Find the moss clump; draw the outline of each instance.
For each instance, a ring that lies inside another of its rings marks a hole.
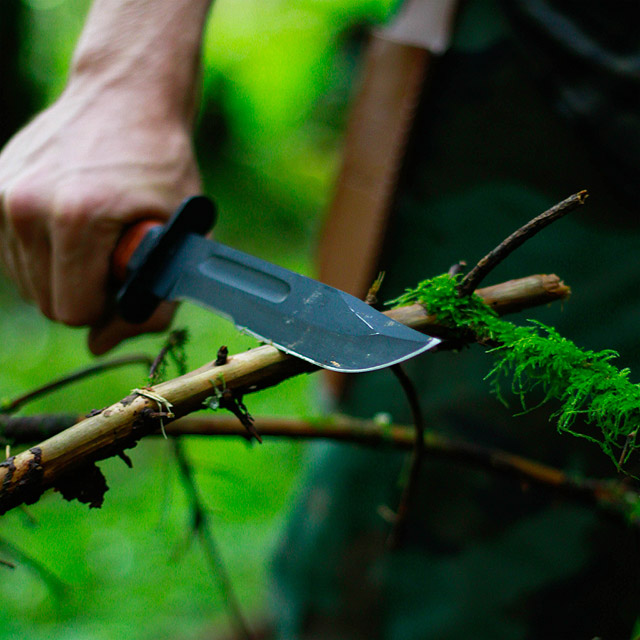
[[[487,376],[500,399],[500,383],[505,378],[510,380],[511,390],[519,397],[524,410],[528,410],[527,398],[534,389],[542,392],[544,402],[554,399],[560,402],[558,410],[553,414],[558,430],[597,442],[616,464],[624,462],[640,445],[636,444],[636,432],[640,419],[640,386],[629,381],[629,369],[619,369],[609,362],[619,354],[610,350],[597,352],[581,349],[574,343],[558,334],[555,329],[531,320],[529,326],[519,326],[501,318],[475,294],[469,297],[458,297],[456,288],[461,276],[452,278],[445,274],[422,282],[389,304],[403,306],[418,302],[438,317],[438,322],[462,332],[472,331],[480,340],[500,344],[489,351],[496,360]],[[576,419],[580,415],[586,424],[596,427],[596,436],[576,430]]]

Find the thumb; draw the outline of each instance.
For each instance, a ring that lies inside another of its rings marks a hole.
[[[145,333],[156,333],[164,331],[169,327],[176,309],[176,303],[163,302],[148,321],[140,324],[131,324],[114,315],[104,320],[91,328],[88,337],[88,345],[91,352],[95,355],[101,355],[109,351],[126,339]]]

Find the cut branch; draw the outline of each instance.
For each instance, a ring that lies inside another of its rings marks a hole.
[[[136,444],[139,439],[156,431],[160,426],[157,418],[158,402],[144,395],[132,394],[114,405],[31,448],[0,463],[0,514],[23,503],[30,504],[38,500],[46,489],[69,485],[74,474],[83,472],[96,461],[119,454]],[[251,393],[277,384],[287,378],[315,370],[314,366],[304,361],[285,354],[270,346],[263,346],[229,357],[224,365],[208,364],[192,372],[153,387],[153,393],[170,403],[176,419],[199,409],[207,398],[226,389],[243,394]],[[527,285],[507,283],[507,290],[519,292],[517,306],[525,306],[521,293],[523,287],[531,290],[536,304],[566,298],[570,290],[555,276],[533,276],[526,279]],[[416,329],[437,335],[436,317],[428,315],[420,305],[386,312],[392,317]],[[486,299],[499,313],[514,309],[508,295],[499,294],[497,286],[492,288]]]

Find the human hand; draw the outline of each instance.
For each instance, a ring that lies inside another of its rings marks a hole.
[[[165,305],[144,325],[129,325],[113,317],[108,295],[110,256],[124,228],[142,218],[166,219],[184,198],[200,192],[200,180],[190,138],[190,120],[165,113],[157,101],[145,100],[135,88],[116,83],[85,82],[70,83],[59,99],[14,137],[0,154],[0,255],[10,276],[26,298],[33,299],[48,318],[73,326],[90,325],[89,346],[94,353],[103,353],[131,335],[165,328],[171,316],[171,309]]]

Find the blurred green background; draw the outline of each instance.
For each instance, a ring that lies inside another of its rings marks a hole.
[[[396,0],[217,0],[205,35],[202,109],[196,140],[207,192],[218,200],[221,213],[216,233],[218,239],[298,271],[311,273],[314,243],[338,164],[341,136],[367,25],[386,19]],[[16,563],[15,570],[0,566],[0,635],[6,637],[94,639],[111,638],[186,638],[223,637],[230,633],[217,580],[208,569],[200,546],[190,536],[187,504],[167,442],[159,440],[141,442],[131,453],[133,471],[117,459],[101,463],[110,487],[103,509],[93,510],[50,493],[36,505],[4,515],[0,524],[0,557]],[[302,445],[280,441],[252,447],[243,442],[193,437],[186,447],[214,524],[214,534],[247,618],[258,620],[267,607],[269,558],[296,492],[296,479],[305,453]],[[89,5],[86,0],[3,0],[0,4],[0,138],[2,142],[39,109],[53,101],[63,87],[70,57]],[[0,329],[4,338],[0,356],[0,397],[9,398],[90,362],[83,331],[54,325],[18,298],[10,283],[0,281]],[[128,367],[62,390],[28,406],[24,413],[88,411],[113,403],[146,381],[143,367]],[[174,325],[189,328],[188,365],[193,368],[213,358],[222,343],[234,352],[255,344],[206,312],[184,305]],[[249,409],[258,419],[262,415],[310,415],[317,413],[319,377],[305,376],[246,399]],[[162,343],[162,337],[142,337],[118,349],[116,354],[143,351],[155,356]]]

